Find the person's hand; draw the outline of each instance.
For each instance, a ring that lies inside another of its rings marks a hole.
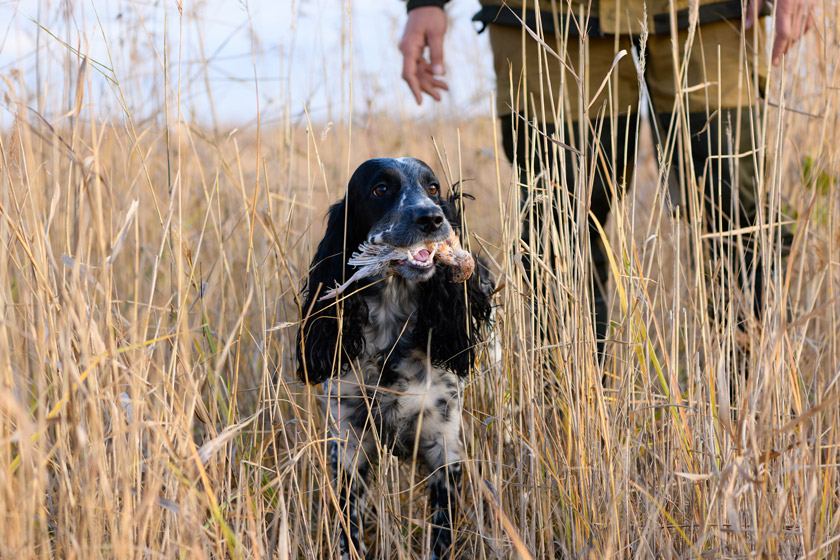
[[[772,65],[778,65],[782,56],[814,25],[813,12],[813,0],[775,0],[775,35],[772,52]],[[754,24],[757,13],[766,0],[750,0],[745,19],[745,28],[748,29]]]
[[[403,68],[402,77],[411,89],[418,105],[422,104],[422,93],[425,92],[437,101],[441,99],[440,90],[448,90],[448,85],[437,77],[444,75],[443,56],[443,41],[447,24],[445,10],[434,6],[426,6],[413,9],[408,14],[408,18],[399,47],[403,57]],[[426,46],[429,50],[429,61],[425,55]]]

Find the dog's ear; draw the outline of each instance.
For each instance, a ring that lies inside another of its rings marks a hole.
[[[414,333],[415,340],[422,345],[430,341],[430,357],[433,364],[453,371],[460,376],[466,376],[474,363],[476,346],[482,341],[484,324],[490,319],[492,282],[488,277],[489,273],[479,260],[473,275],[464,283],[454,283],[450,267],[440,264],[437,273],[428,281],[420,284],[422,306],[418,310],[418,315]]]
[[[320,301],[326,291],[342,283],[350,274],[346,260],[358,242],[350,224],[346,220],[346,198],[330,207],[326,232],[313,258],[303,298],[302,319],[297,337],[298,375],[300,379],[309,383],[321,383],[330,377],[339,364],[354,359],[361,353],[364,344],[362,327],[367,317],[367,307],[362,297],[357,295]],[[340,354],[337,342],[341,339]]]
[[[431,363],[449,369],[462,377],[467,375],[475,360],[476,346],[483,340],[483,328],[490,318],[493,281],[489,271],[481,259],[476,258],[476,267],[472,276],[464,283],[454,283],[451,267],[438,263],[438,271],[431,279],[419,285],[421,305],[418,309],[418,314],[413,335],[418,344],[424,345],[429,343]]]

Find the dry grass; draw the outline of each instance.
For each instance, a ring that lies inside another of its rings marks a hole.
[[[497,151],[492,118],[399,122],[374,114],[349,126],[295,121],[230,133],[189,123],[169,105],[163,118],[144,119],[137,108],[106,119],[89,87],[93,67],[70,53],[62,62],[64,91],[35,101],[18,75],[7,75],[12,126],[1,133],[0,183],[0,558],[188,557],[327,558],[334,554],[338,525],[325,452],[326,428],[316,389],[295,382],[294,343],[301,286],[327,203],[339,197],[351,168],[369,156],[410,154],[430,162],[448,183],[471,178],[464,188],[479,197],[467,207],[472,243],[491,256],[501,284],[491,339],[466,387],[463,436],[468,456],[457,533],[460,558],[840,558],[840,493],[838,489],[840,340],[840,199],[834,177],[840,175],[836,28],[825,25],[809,41],[808,73],[789,63],[782,88],[774,76],[775,104],[766,113],[766,172],[760,185],[772,200],[760,246],[773,263],[762,322],[742,332],[732,326],[735,308],[710,319],[705,306],[726,287],[702,275],[708,256],[692,242],[702,231],[672,219],[662,204],[663,182],[650,147],[641,146],[634,194],[617,203],[606,236],[615,259],[611,340],[605,364],[596,362],[583,262],[570,258],[588,242],[569,235],[582,208],[572,200],[565,227],[546,238],[564,265],[525,277],[519,264],[519,194],[508,165]],[[379,557],[414,558],[429,549],[429,513],[422,479],[383,450],[371,481],[368,544]],[[782,210],[795,217],[796,242],[784,267],[774,225]],[[743,364],[733,361],[734,346],[751,349]],[[174,104],[179,93],[170,83],[164,97]]]

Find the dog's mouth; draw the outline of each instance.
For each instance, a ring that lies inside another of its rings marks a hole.
[[[406,253],[406,258],[400,259],[396,259],[397,264],[402,265],[410,266],[417,269],[424,270],[434,267],[434,258],[437,252],[437,247],[433,247],[431,252],[425,247],[412,250],[407,248]]]
[[[464,282],[472,275],[475,265],[472,255],[461,247],[454,229],[446,239],[439,241],[426,241],[421,245],[410,248],[400,248],[374,241],[364,241],[348,260],[348,264],[357,268],[356,272],[343,284],[327,290],[320,299],[324,300],[334,298],[341,294],[353,283],[363,278],[390,273],[396,273],[410,280],[425,280],[434,275],[435,262],[438,261],[451,268],[452,278],[455,282]]]

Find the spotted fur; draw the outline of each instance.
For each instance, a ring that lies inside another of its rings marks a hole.
[[[331,458],[343,519],[339,545],[343,557],[349,558],[352,549],[364,556],[361,516],[366,480],[381,444],[403,460],[417,460],[429,470],[429,495],[432,512],[432,558],[447,558],[452,544],[451,521],[461,475],[463,451],[460,439],[462,381],[474,362],[476,347],[490,312],[491,279],[480,261],[475,274],[464,284],[455,283],[450,267],[438,263],[421,268],[397,262],[382,275],[363,279],[338,305],[333,301],[319,301],[318,295],[354,274],[346,259],[362,242],[373,241],[403,248],[444,239],[460,224],[457,197],[441,198],[439,184],[430,168],[418,159],[375,159],[361,165],[351,178],[345,198],[330,209],[327,231],[313,260],[304,299],[304,319],[298,335],[298,369],[301,380],[322,384],[331,425]]]

